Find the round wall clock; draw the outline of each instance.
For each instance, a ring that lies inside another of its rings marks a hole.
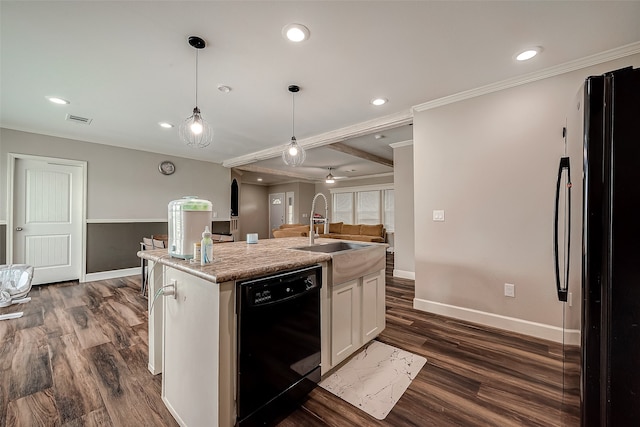
[[[165,175],[170,175],[174,173],[175,171],[175,165],[170,161],[164,161],[160,163],[158,168],[160,173],[164,174]]]

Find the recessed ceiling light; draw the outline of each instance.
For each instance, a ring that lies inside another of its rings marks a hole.
[[[374,98],[369,102],[375,106],[380,106],[386,104],[388,101],[388,99],[384,98]]]
[[[257,178],[258,183],[259,182],[262,182],[264,180],[261,178]]]
[[[541,47],[533,47],[521,52],[516,55],[515,59],[519,61],[525,61],[531,59],[543,51]]]
[[[52,96],[48,96],[46,97],[50,102],[62,105],[70,104],[70,101],[66,100],[62,98]]]
[[[166,122],[159,122],[159,124],[162,128],[169,129],[174,127],[174,125],[170,123]]]
[[[220,85],[217,86],[217,89],[221,92],[225,93],[229,93],[232,90],[230,86],[220,84]]]
[[[283,27],[282,32],[283,36],[288,40],[295,42],[301,42],[307,40],[310,36],[310,32],[308,28],[303,25],[295,23],[287,25]]]

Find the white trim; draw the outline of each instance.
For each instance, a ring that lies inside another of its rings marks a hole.
[[[5,220],[0,220],[0,225],[6,225],[7,223],[7,221]]]
[[[432,301],[414,298],[413,308],[427,312],[441,315],[488,326],[527,335],[560,343],[563,342],[563,331],[560,327],[514,318],[462,307],[450,305]],[[569,345],[580,345],[580,330],[569,329],[564,332],[564,342]]]
[[[389,144],[390,147],[394,149],[413,145],[413,140],[409,140],[405,141],[402,141],[394,143]]]
[[[420,112],[472,98],[507,89],[541,80],[614,60],[639,53],[640,53],[640,42],[635,42],[630,44],[566,63],[539,71],[531,73],[461,92],[441,98],[419,104],[413,107],[414,112]]]
[[[410,279],[415,281],[415,272],[411,271],[407,271],[395,269],[393,271],[393,277],[395,277],[405,279]]]
[[[156,219],[152,218],[141,218],[137,219],[88,219],[86,223],[93,223],[97,224],[102,223],[145,223],[164,222],[168,222],[167,218]]]
[[[382,173],[376,174],[366,175],[350,177],[341,177],[335,178],[337,182],[341,182],[353,180],[362,180],[376,178],[392,176],[395,174],[392,172],[385,172],[387,173]],[[317,180],[313,181],[325,183],[324,182],[324,178]],[[332,184],[328,184],[326,185],[330,185]]]
[[[330,194],[340,193],[359,192],[363,191],[390,190],[394,190],[394,186],[393,182],[388,184],[379,184],[359,186],[354,187],[350,187],[330,188]]]
[[[314,136],[302,139],[298,139],[298,143],[306,150],[319,147],[337,142],[341,142],[345,140],[406,125],[413,122],[413,110],[406,110],[383,117],[363,122]],[[285,149],[286,145],[281,145],[269,148],[245,155],[226,160],[221,164],[228,168],[240,166],[263,160],[281,156],[283,150]]]
[[[7,228],[13,230],[14,226],[13,210],[15,178],[15,164],[16,160],[21,159],[38,161],[80,167],[82,176],[81,205],[81,233],[80,274],[79,281],[84,283],[86,276],[87,218],[87,199],[88,183],[87,161],[57,158],[16,153],[8,153],[7,158],[8,165],[7,169],[8,173],[7,182]],[[8,265],[13,262],[13,233],[7,233],[6,238],[6,261]]]
[[[117,270],[113,270],[93,273],[87,273],[85,276],[85,280],[80,282],[88,282],[118,278],[136,275],[141,275],[141,270],[139,266],[134,268],[130,268]]]

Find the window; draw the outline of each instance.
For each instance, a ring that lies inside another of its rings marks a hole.
[[[331,222],[343,222],[349,224],[353,224],[353,193],[337,193],[333,195],[333,204],[332,202],[333,210],[331,220]]]
[[[387,231],[392,232],[394,229],[394,192],[392,184],[331,189],[332,199],[332,207],[331,222],[343,222],[347,224],[378,224],[382,223]]]
[[[286,192],[287,208],[286,213],[287,219],[287,223],[289,224],[293,224],[294,222],[294,192]]]
[[[356,224],[377,224],[381,223],[380,219],[381,215],[380,210],[380,191],[364,191],[355,193],[357,198]]]
[[[384,226],[387,232],[394,232],[394,189],[388,189],[384,191],[384,222]]]

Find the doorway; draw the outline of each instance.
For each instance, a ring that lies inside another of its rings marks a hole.
[[[33,285],[72,280],[84,281],[86,268],[84,255],[86,214],[85,203],[86,162],[62,159],[50,158],[9,153],[9,205],[7,235],[7,262],[15,264],[27,264],[34,267]]]
[[[270,230],[277,229],[281,225],[285,223],[285,193],[276,193],[272,194],[269,194],[269,218]],[[273,231],[269,231],[270,237],[273,237],[272,232]]]

